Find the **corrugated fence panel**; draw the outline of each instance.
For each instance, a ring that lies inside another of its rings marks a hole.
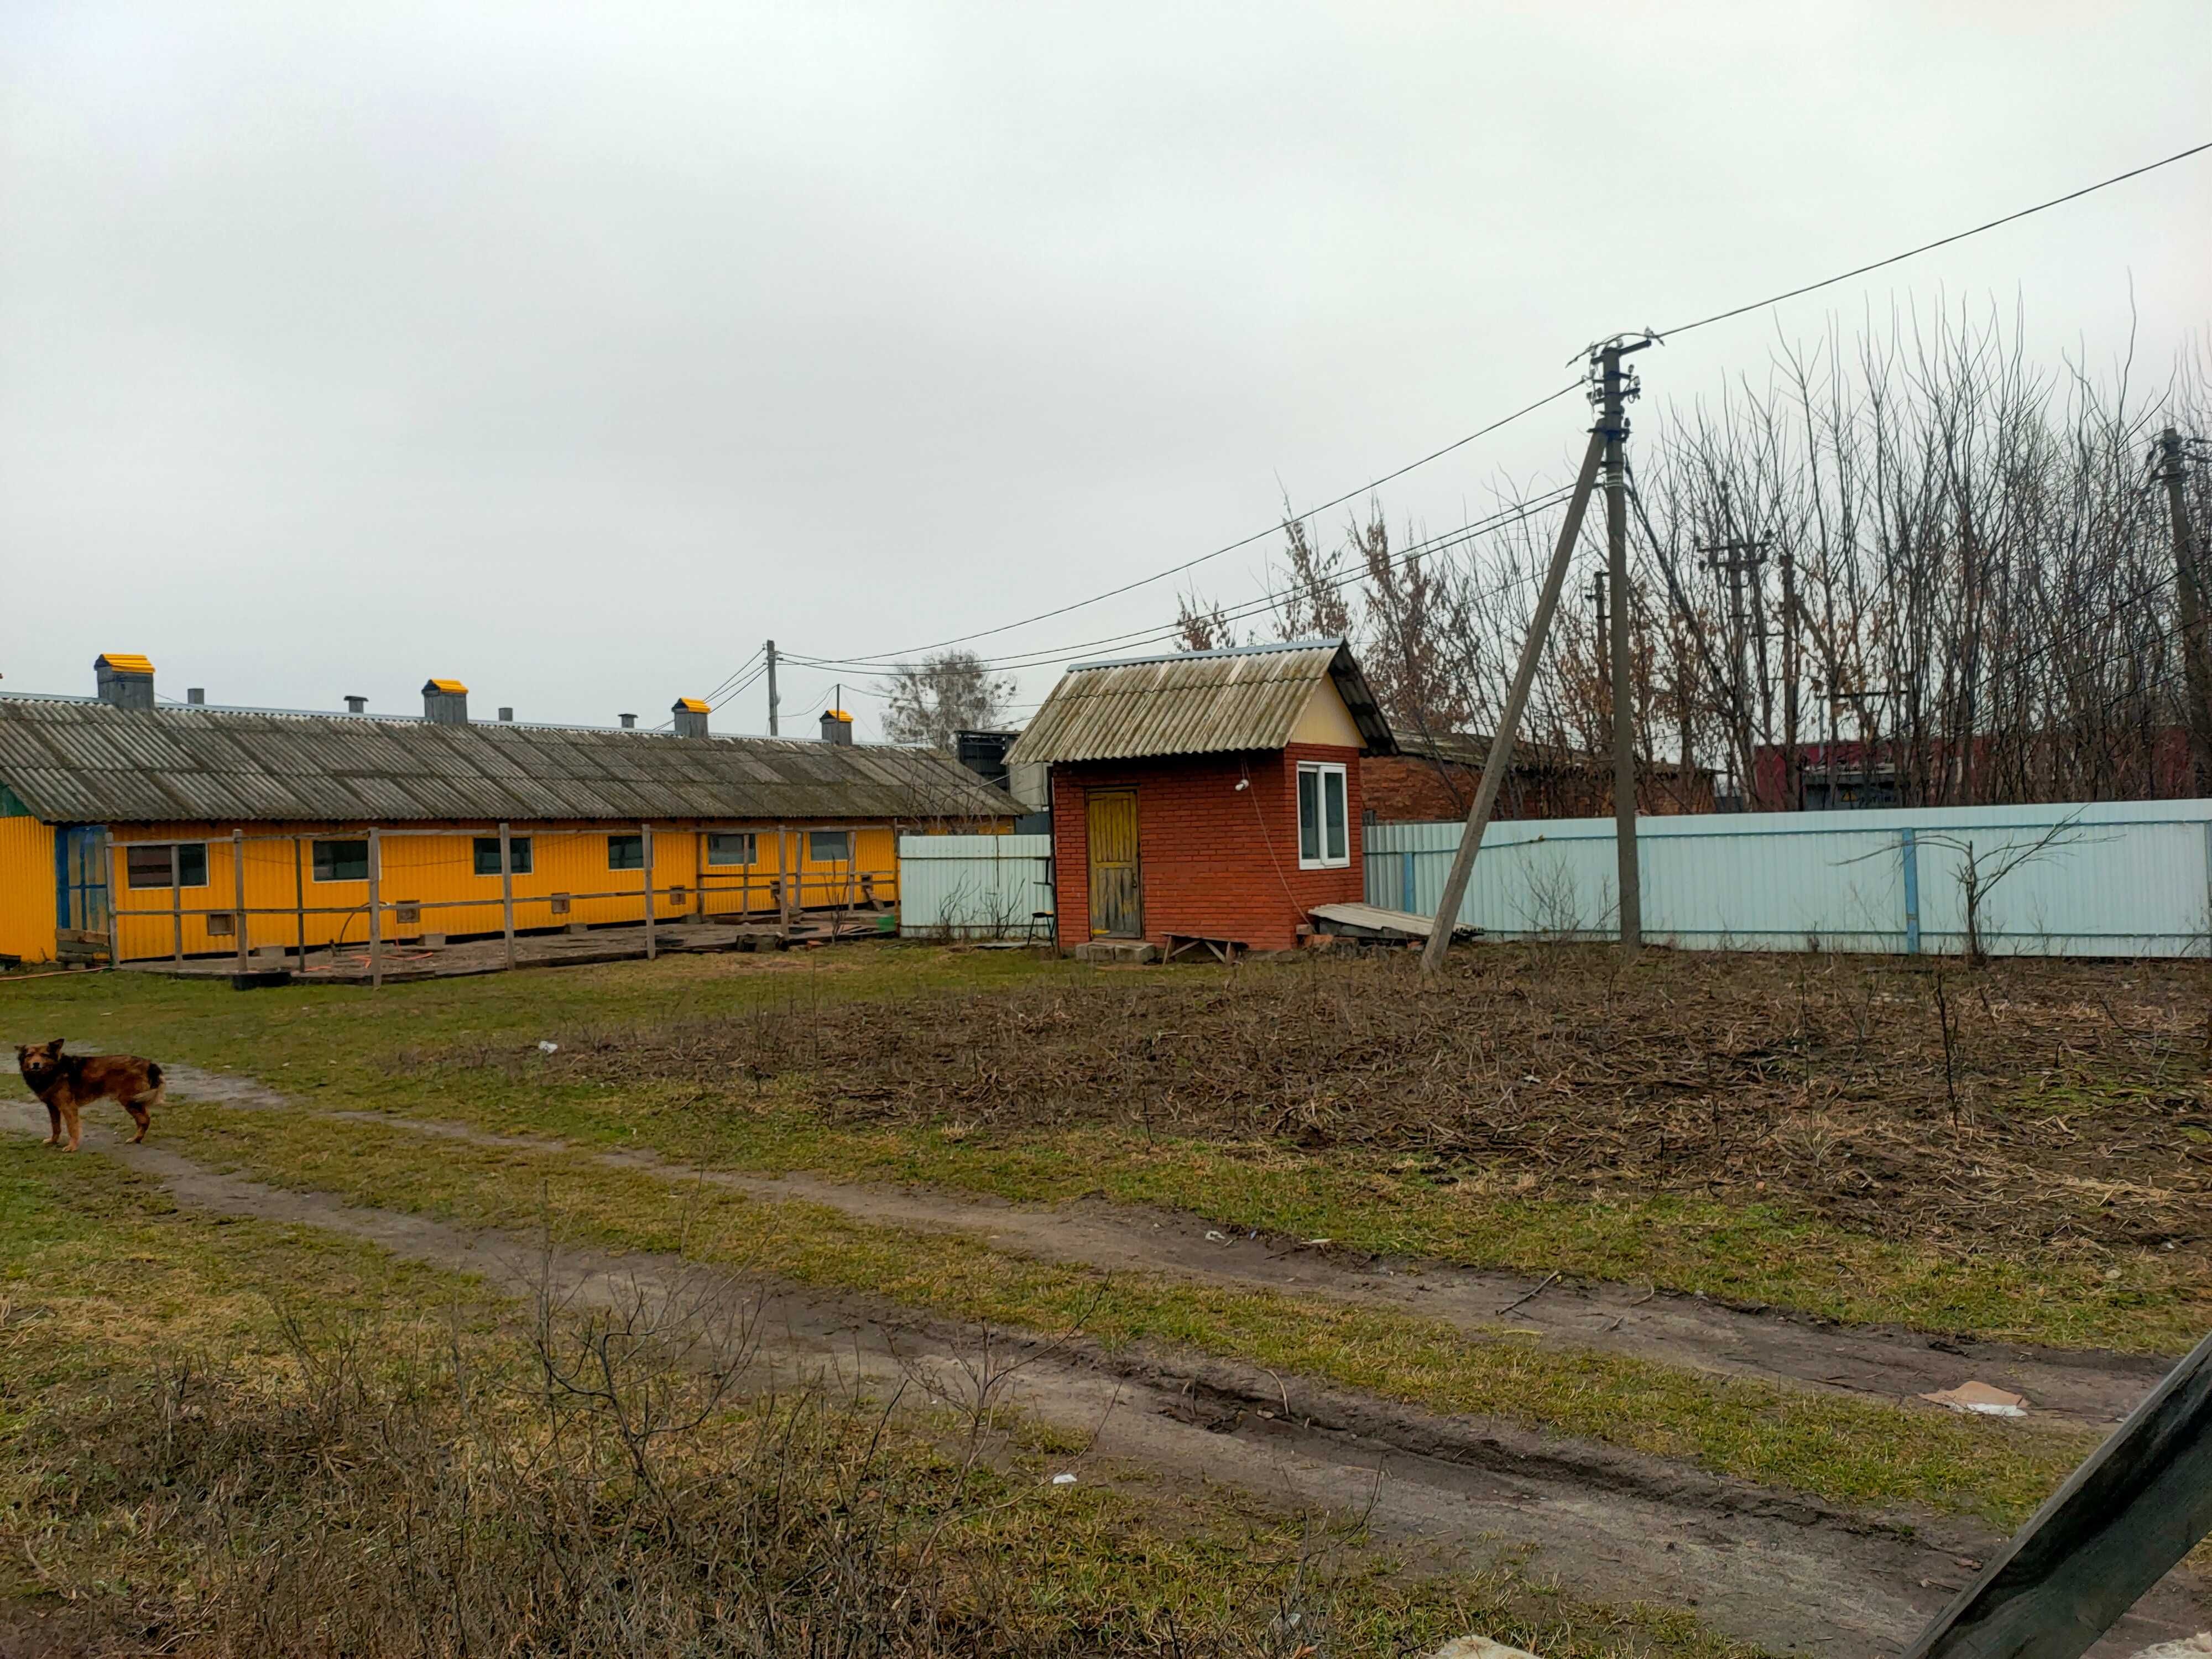
[[[1976,907],[1984,947],[1993,953],[2106,956],[2212,954],[2212,800],[1872,811],[1832,814],[1711,815],[1644,819],[1639,824],[1640,872],[1646,938],[1685,947],[1956,952],[1964,946],[1970,869],[1982,895]],[[1608,937],[1616,924],[1616,865],[1611,819],[1511,821],[1490,827],[1462,913],[1462,920],[1504,938]],[[1366,896],[1376,905],[1433,915],[1461,830],[1456,823],[1371,825],[1365,832]]]
[[[906,937],[1004,939],[1028,937],[1034,926],[1040,938],[1049,937],[1050,921],[1033,919],[1053,909],[1051,836],[1040,834],[991,836],[903,836],[899,840],[901,933]]]

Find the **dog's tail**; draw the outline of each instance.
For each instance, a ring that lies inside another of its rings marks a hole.
[[[146,1075],[149,1083],[151,1087],[157,1089],[162,1086],[164,1079],[161,1068],[158,1063],[149,1061],[147,1066]]]

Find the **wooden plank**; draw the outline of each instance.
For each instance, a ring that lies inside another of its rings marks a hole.
[[[1923,1633],[1906,1659],[2078,1659],[2212,1528],[2212,1336],[2208,1336],[2068,1480],[1978,1577]]]

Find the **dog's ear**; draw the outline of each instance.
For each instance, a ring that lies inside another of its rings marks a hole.
[[[56,1056],[59,1055],[64,1047],[64,1039],[53,1039],[46,1046],[50,1053]]]

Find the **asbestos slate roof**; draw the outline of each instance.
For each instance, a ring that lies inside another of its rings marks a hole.
[[[741,737],[679,738],[659,732],[563,729],[513,723],[443,724],[404,719],[185,708],[124,709],[97,702],[0,698],[0,778],[36,816],[50,823],[518,821],[785,820],[1010,817],[1021,811],[1012,798],[945,756],[923,750]]]
[[[1075,665],[1066,672],[1006,757],[1008,765],[1280,749],[1286,746],[1313,691],[1324,678],[1333,680],[1371,754],[1395,752],[1390,728],[1348,647],[1340,638]]]

